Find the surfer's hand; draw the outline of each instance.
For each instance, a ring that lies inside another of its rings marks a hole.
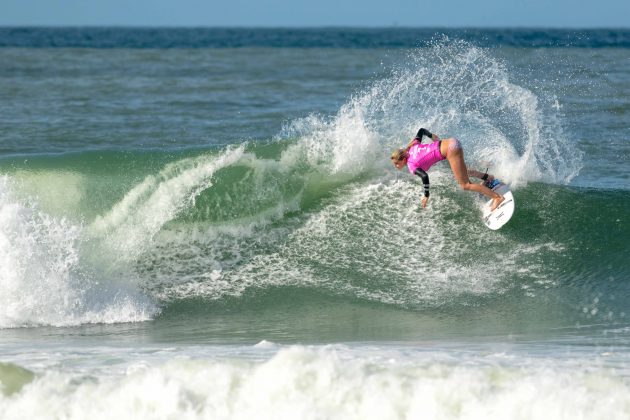
[[[429,197],[422,197],[421,203],[421,207],[424,208],[426,207]]]

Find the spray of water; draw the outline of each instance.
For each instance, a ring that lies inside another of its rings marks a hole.
[[[410,51],[404,63],[391,70],[391,74],[355,95],[333,118],[310,117],[293,122],[285,128],[283,135],[299,138],[308,160],[314,164],[323,165],[332,173],[343,170],[356,172],[386,161],[387,152],[406,143],[422,125],[443,137],[451,136],[458,137],[464,146],[468,162],[477,166],[489,165],[504,179],[516,185],[532,180],[542,180],[549,183],[568,183],[581,169],[581,153],[572,146],[563,129],[554,106],[556,96],[539,97],[529,90],[511,82],[507,67],[487,51],[464,42],[444,39],[429,48]]]
[[[0,328],[6,328],[39,325],[70,325],[99,322],[125,322],[149,319],[157,309],[129,283],[119,281],[101,285],[91,267],[86,267],[82,261],[83,227],[62,218],[55,218],[40,210],[36,203],[18,198],[14,192],[15,187],[7,176],[1,176],[0,184]]]

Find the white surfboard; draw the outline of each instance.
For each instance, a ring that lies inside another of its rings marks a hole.
[[[487,227],[493,230],[498,230],[509,221],[513,214],[515,209],[515,203],[512,193],[507,185],[495,179],[490,187],[496,192],[504,196],[504,201],[493,211],[489,211],[493,200],[488,200],[483,207],[482,219]]]

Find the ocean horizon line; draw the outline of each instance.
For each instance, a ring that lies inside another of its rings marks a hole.
[[[630,48],[630,29],[500,28],[412,27],[343,27],[339,26],[317,27],[197,27],[88,26],[0,26],[0,47],[23,47],[46,48],[71,47],[86,48],[227,48],[250,47],[299,48],[412,48],[429,45],[444,36],[465,41],[481,46],[546,47],[613,48]]]
[[[387,30],[391,29],[434,30],[492,30],[521,31],[540,30],[563,31],[598,31],[605,30],[630,31],[630,26],[562,26],[528,25],[505,26],[501,25],[446,25],[424,26],[414,26],[398,24],[384,25],[207,25],[203,24],[181,25],[165,25],[123,24],[111,23],[109,24],[0,24],[0,29],[109,29],[113,28],[132,29],[189,29],[193,30],[200,29],[214,29],[223,30],[227,29],[244,30],[320,30],[325,29],[346,30]]]

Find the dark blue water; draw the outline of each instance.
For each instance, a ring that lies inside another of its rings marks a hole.
[[[427,46],[437,37],[446,36],[486,47],[505,46],[528,48],[553,47],[604,48],[630,48],[630,31],[626,29],[476,29],[414,28],[361,29],[353,28],[268,28],[174,28],[168,29],[156,28],[97,27],[77,28],[0,27],[0,47],[50,48],[55,47],[92,48],[233,48],[256,47],[291,48],[358,48],[362,49],[383,48],[410,48]]]

